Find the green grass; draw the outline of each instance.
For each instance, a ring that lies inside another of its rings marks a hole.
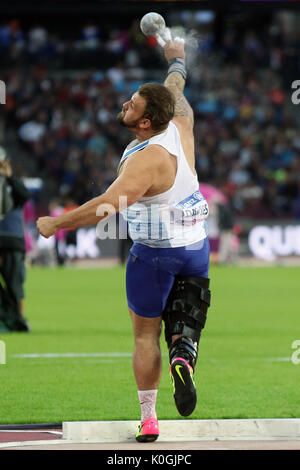
[[[20,358],[15,355],[33,353],[131,353],[133,346],[131,322],[127,312],[124,281],[125,270],[121,267],[103,270],[66,268],[56,269],[30,268],[27,273],[26,290],[26,314],[32,330],[30,334],[22,333],[0,334],[0,339],[6,342],[6,365],[0,365],[0,423],[60,422],[70,420],[101,420],[140,419],[140,412],[130,357],[90,357]],[[212,267],[211,272],[212,305],[209,310],[207,323],[202,335],[195,377],[198,393],[198,404],[190,419],[260,418],[300,417],[299,385],[300,381],[300,367],[289,361],[273,360],[292,357],[292,341],[300,338],[299,278],[300,268],[262,268]],[[157,412],[160,419],[180,419],[173,401],[171,385],[169,380],[167,350],[162,335],[163,374],[158,395]]]

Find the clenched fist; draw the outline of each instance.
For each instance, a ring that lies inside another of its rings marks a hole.
[[[37,228],[39,233],[46,238],[48,238],[56,233],[57,233],[58,230],[56,226],[56,221],[54,217],[44,216],[46,217],[40,217],[37,221]]]

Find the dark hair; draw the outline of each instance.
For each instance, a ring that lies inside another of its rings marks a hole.
[[[151,121],[152,129],[155,131],[161,131],[165,129],[170,121],[174,117],[175,103],[175,99],[171,91],[166,87],[160,84],[152,83],[148,83],[139,87],[138,91],[139,95],[143,97],[146,101],[146,105],[145,110],[143,116]]]

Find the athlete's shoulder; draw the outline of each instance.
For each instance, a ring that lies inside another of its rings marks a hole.
[[[138,158],[148,166],[148,165],[153,166],[159,165],[168,153],[166,149],[161,145],[154,143],[149,143],[149,145],[136,154],[134,155],[136,159]]]
[[[149,168],[153,168],[160,165],[167,152],[163,147],[157,144],[149,144],[144,148],[133,153],[124,163],[123,167],[130,167],[134,166],[148,170]]]

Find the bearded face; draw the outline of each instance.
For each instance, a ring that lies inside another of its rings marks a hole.
[[[120,124],[125,127],[130,129],[134,129],[138,128],[139,123],[142,119],[144,114],[146,103],[145,99],[139,95],[137,91],[128,102],[123,104],[122,111],[117,115],[117,119]]]
[[[136,128],[141,118],[133,119],[125,119],[126,112],[123,111],[123,110],[117,115],[117,119],[120,125],[122,125],[122,126],[130,129],[132,128]]]

